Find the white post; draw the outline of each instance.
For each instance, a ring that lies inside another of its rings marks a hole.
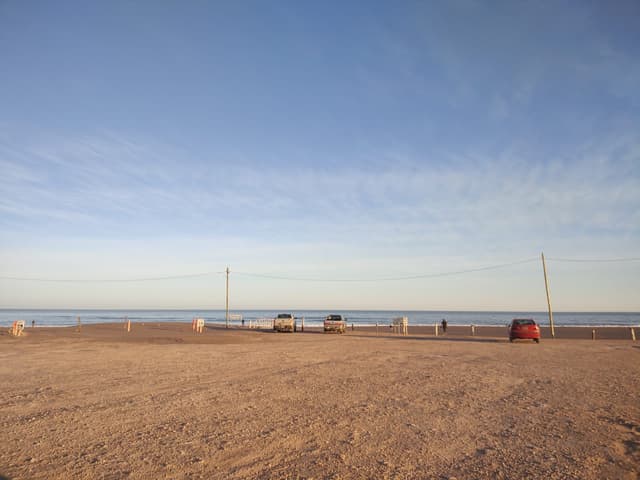
[[[229,276],[230,270],[228,266],[226,269],[226,313],[225,317],[226,323],[226,328],[229,328]]]

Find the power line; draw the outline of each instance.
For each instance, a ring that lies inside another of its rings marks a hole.
[[[264,274],[247,272],[234,272],[236,275],[277,280],[303,281],[310,282],[378,282],[408,280],[448,276],[502,268],[515,265],[534,262],[538,258],[530,258],[524,260],[457,271],[413,275],[405,276],[389,277],[344,279],[310,278]],[[0,279],[5,280],[63,283],[114,283],[137,282],[158,281],[199,277],[217,274],[226,274],[226,271],[207,272],[190,274],[126,279],[66,279],[2,276]]]
[[[277,280],[283,280],[313,282],[376,282],[395,281],[442,277],[496,269],[522,264],[535,262],[539,260],[537,257],[508,263],[487,266],[470,269],[456,271],[435,273],[431,274],[422,274],[406,276],[372,278],[366,279],[362,278],[354,279],[338,279],[334,278],[330,279],[282,276],[276,275],[262,274],[243,272],[234,272],[238,275],[251,277],[262,278]]]
[[[20,277],[0,276],[0,280],[28,281],[39,282],[64,283],[126,283],[137,282],[160,281],[176,279],[181,279],[201,277],[224,273],[224,271],[219,272],[207,272],[179,275],[175,275],[152,277],[125,279],[68,279],[46,278]]]
[[[628,257],[624,258],[599,259],[581,259],[559,258],[546,258],[550,261],[562,262],[585,263],[604,263],[625,262],[629,262],[640,261],[640,257]]]
[[[266,274],[247,272],[233,272],[237,275],[248,277],[290,281],[341,283],[374,282],[400,281],[451,276],[503,268],[535,262],[540,260],[536,257],[512,262],[492,265],[469,269],[445,272],[390,277],[364,278],[349,278],[345,279],[333,278],[316,278]],[[98,279],[69,279],[32,277],[0,276],[0,280],[6,280],[30,282],[69,283],[125,283],[148,282],[193,278],[225,274],[226,270],[187,274],[158,276],[154,277]],[[626,257],[624,258],[597,259],[547,258],[548,261],[557,262],[584,263],[615,263],[640,261],[640,257]]]

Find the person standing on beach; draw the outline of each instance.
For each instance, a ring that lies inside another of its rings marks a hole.
[[[447,329],[447,327],[448,323],[447,323],[446,319],[442,319],[441,325],[442,327],[443,333],[446,333]]]

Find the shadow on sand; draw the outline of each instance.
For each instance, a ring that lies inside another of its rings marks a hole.
[[[508,339],[504,339],[483,337],[453,337],[441,336],[437,337],[431,336],[413,336],[409,335],[405,336],[384,334],[385,335],[366,335],[350,334],[349,337],[368,338],[388,339],[405,340],[416,340],[432,342],[457,342],[480,343],[508,343]]]
[[[508,338],[482,337],[469,337],[447,336],[445,335],[437,337],[431,336],[415,336],[409,335],[405,336],[386,333],[377,335],[373,334],[361,334],[351,331],[347,331],[344,335],[345,337],[358,338],[400,340],[415,340],[433,342],[455,342],[478,343],[508,343]],[[340,336],[340,334],[332,333],[326,333],[321,330],[314,329],[303,331],[299,330],[293,335],[305,335]],[[253,332],[271,335],[291,335],[291,332],[277,332],[271,329],[255,329]]]

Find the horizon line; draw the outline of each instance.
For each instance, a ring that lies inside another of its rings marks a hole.
[[[375,308],[373,309],[351,308],[302,308],[298,307],[294,308],[279,308],[275,307],[257,308],[253,307],[251,308],[241,308],[229,309],[229,314],[236,313],[243,311],[315,311],[319,312],[336,311],[375,312],[430,312],[434,313],[441,312],[487,313],[518,313],[522,312],[533,313],[541,313],[548,314],[548,310],[528,309],[524,308],[516,309],[414,309]],[[214,311],[226,312],[225,307],[184,308],[186,307],[174,308],[155,308],[141,307],[123,308],[119,307],[115,308],[95,307],[8,307],[0,306],[0,310],[39,310],[44,311],[48,310],[53,311],[119,311],[123,312],[132,311]],[[553,314],[585,313],[608,314],[640,314],[640,309],[638,310],[553,310]]]

